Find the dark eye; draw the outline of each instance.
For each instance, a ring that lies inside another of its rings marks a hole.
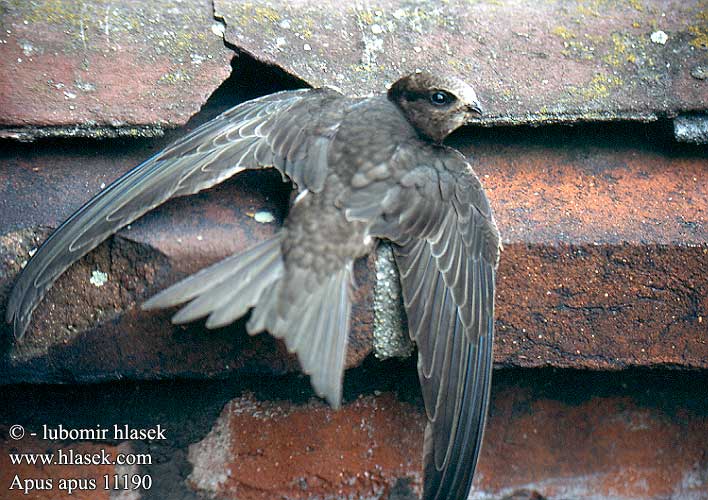
[[[434,91],[430,96],[430,100],[432,104],[439,106],[443,106],[449,104],[452,100],[452,96],[445,92],[441,91]]]

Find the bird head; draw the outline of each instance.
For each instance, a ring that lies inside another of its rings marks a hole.
[[[447,76],[437,76],[427,72],[416,72],[401,78],[391,86],[388,92],[388,98],[401,109],[403,113],[420,135],[427,139],[439,144],[452,132],[461,126],[482,115],[482,109],[473,88],[458,78]]]

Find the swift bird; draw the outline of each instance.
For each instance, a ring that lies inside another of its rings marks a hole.
[[[162,291],[142,305],[147,310],[186,304],[172,319],[178,324],[206,317],[207,328],[224,327],[253,309],[246,328],[251,335],[267,330],[295,352],[316,393],[339,409],[350,319],[353,263],[371,252],[380,239],[391,241],[400,275],[410,335],[418,347],[418,369],[428,422],[424,442],[424,500],[467,499],[479,453],[487,410],[491,377],[495,275],[501,240],[483,187],[464,156],[441,143],[451,132],[482,113],[473,88],[453,77],[418,72],[399,79],[385,94],[355,99],[328,88],[279,92],[237,105],[200,127],[130,171],[86,203],[48,238],[23,269],[9,300],[7,316],[18,339],[24,334],[34,309],[60,274],[110,235],[170,198],[198,193],[246,169],[274,167],[295,184],[299,193],[279,234],[241,254],[231,256]]]

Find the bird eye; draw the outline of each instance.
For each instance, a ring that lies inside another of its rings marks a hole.
[[[430,94],[430,99],[431,103],[438,106],[443,106],[449,104],[452,100],[451,96],[447,93],[442,91],[436,91]]]

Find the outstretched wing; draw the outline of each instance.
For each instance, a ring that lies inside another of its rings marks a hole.
[[[305,89],[277,93],[240,104],[201,126],[121,177],[90,200],[57,229],[44,243],[26,265],[19,277],[10,296],[6,316],[7,322],[13,324],[15,336],[21,338],[29,323],[33,311],[54,281],[73,263],[98,245],[112,234],[170,198],[192,194],[213,186],[247,168],[275,167],[292,179],[299,188],[316,192],[322,189],[328,171],[327,158],[328,147],[346,107],[345,98],[336,91],[328,89]]]
[[[380,182],[362,172],[346,201],[348,217],[354,219],[375,220],[371,233],[394,241],[394,253],[399,269],[410,334],[419,349],[418,370],[428,419],[424,448],[424,500],[464,499],[468,496],[481,445],[488,404],[491,379],[495,274],[500,248],[500,239],[491,209],[480,182],[463,156],[447,147],[399,147],[388,169],[391,177]]]

